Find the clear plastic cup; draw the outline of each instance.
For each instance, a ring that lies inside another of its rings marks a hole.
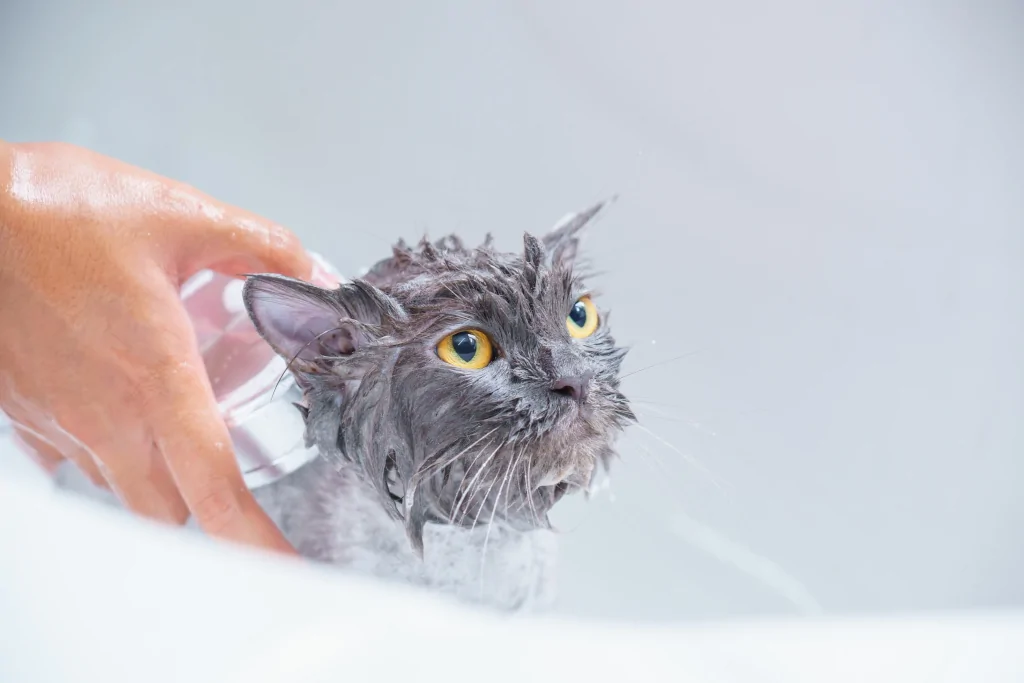
[[[248,488],[254,489],[277,480],[317,457],[317,448],[306,448],[304,441],[304,422],[299,412],[292,404],[301,400],[302,395],[284,361],[258,335],[244,308],[242,297],[243,281],[208,271],[201,271],[184,283],[180,291],[181,297],[194,326],[200,351],[221,413],[228,427],[238,462]],[[333,288],[344,279],[318,255],[310,253],[315,265],[310,281],[321,286]],[[6,416],[0,412],[0,456],[6,444],[13,444],[19,451],[27,448],[16,437]]]
[[[247,485],[252,489],[272,482],[294,471],[317,456],[316,448],[306,448],[304,441],[304,424],[300,413],[292,404],[302,399],[302,394],[283,360],[260,338],[245,310],[242,298],[243,281],[202,270],[181,286],[181,297],[193,323],[202,357],[222,415],[229,429],[238,461]],[[314,263],[312,283],[327,287],[335,286],[344,279],[318,255],[310,253]]]

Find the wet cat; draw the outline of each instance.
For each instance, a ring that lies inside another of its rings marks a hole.
[[[467,248],[454,236],[412,248],[403,243],[362,277],[331,291],[276,275],[252,275],[244,286],[245,307],[262,337],[287,361],[302,391],[307,440],[322,456],[282,480],[255,491],[259,501],[302,555],[381,577],[427,586],[451,595],[503,609],[539,609],[553,601],[556,542],[547,520],[548,511],[566,493],[588,488],[596,470],[609,464],[616,435],[635,419],[617,379],[625,350],[616,346],[604,316],[592,300],[577,263],[580,232],[600,209],[600,205],[569,218],[541,239],[525,234],[523,254],[497,252],[489,239],[479,248]]]

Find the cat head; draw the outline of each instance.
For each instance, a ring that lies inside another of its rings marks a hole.
[[[358,466],[390,514],[404,521],[414,547],[421,552],[423,524],[433,522],[472,526],[497,520],[523,530],[547,525],[547,512],[565,493],[588,487],[596,468],[608,464],[618,432],[635,419],[617,379],[625,350],[614,345],[606,313],[599,310],[579,271],[577,259],[579,232],[600,209],[599,205],[568,220],[541,239],[525,234],[523,254],[501,253],[492,248],[490,238],[480,248],[466,248],[455,236],[411,248],[402,243],[363,277],[329,290],[279,275],[249,276],[244,289],[245,306],[260,335],[285,359],[304,393],[305,438],[329,458],[342,458]]]

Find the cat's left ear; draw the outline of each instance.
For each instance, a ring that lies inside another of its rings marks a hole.
[[[541,239],[549,258],[552,265],[558,265],[571,266],[577,258],[581,233],[584,227],[614,199],[601,202],[581,212],[569,215],[564,218],[548,233]]]
[[[330,291],[302,281],[278,275],[249,275],[243,289],[243,301],[250,318],[262,338],[295,369],[306,372],[316,372],[317,358],[323,355],[350,353],[352,349],[351,339],[338,325],[347,315]]]
[[[278,275],[253,275],[248,277],[243,289],[243,299],[248,313],[261,337],[296,370],[309,373],[323,372],[327,370],[322,361],[327,358],[336,358],[350,355],[368,341],[375,326],[379,326],[385,316],[395,317],[402,314],[401,308],[388,296],[362,280],[347,283],[332,291],[298,280]]]

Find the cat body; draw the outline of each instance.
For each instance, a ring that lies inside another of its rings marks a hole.
[[[567,219],[540,240],[526,233],[522,254],[498,252],[489,239],[480,247],[468,248],[455,236],[411,247],[401,242],[363,277],[330,290],[276,275],[250,275],[242,292],[246,308],[261,336],[286,360],[305,398],[298,407],[305,419],[307,444],[318,449],[321,457],[287,477],[257,491],[259,501],[302,555],[379,577],[403,581],[502,609],[536,609],[549,605],[554,597],[556,544],[546,513],[566,493],[588,489],[598,468],[608,466],[617,434],[635,418],[619,388],[619,370],[626,351],[616,346],[584,280],[577,258],[579,233],[600,209],[599,205]]]
[[[545,529],[520,531],[498,524],[479,523],[474,529],[445,524],[427,524],[424,529],[422,558],[413,550],[402,522],[389,515],[381,505],[377,494],[354,465],[318,458],[291,475],[255,491],[256,498],[301,555],[363,574],[427,588],[463,600],[509,611],[535,611],[549,608],[555,597],[557,541],[553,531]]]

